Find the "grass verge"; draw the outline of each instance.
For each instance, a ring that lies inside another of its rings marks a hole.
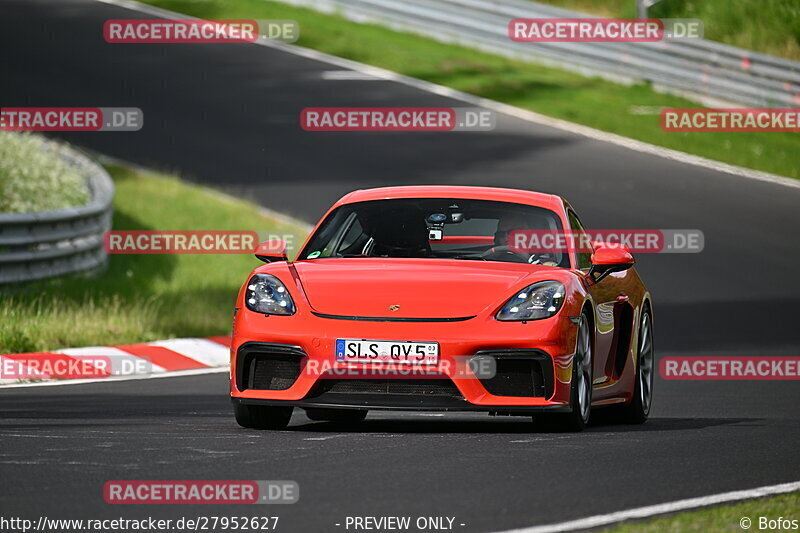
[[[757,531],[791,529],[797,530],[797,526],[786,528],[765,527],[759,522],[763,517],[768,520],[775,520],[780,518],[798,521],[800,517],[797,512],[800,507],[800,491],[787,494],[728,505],[713,507],[696,511],[667,516],[641,522],[631,522],[603,530],[606,533],[677,533],[692,532],[703,533],[711,531]],[[748,528],[743,527],[747,522],[740,522],[745,518],[750,521]]]
[[[677,97],[657,93],[647,85],[625,86],[496,56],[414,35],[394,31],[375,25],[354,23],[337,16],[275,2],[260,0],[146,0],[144,2],[179,12],[210,19],[292,19],[300,22],[301,34],[298,44],[334,55],[381,67],[477,95],[635,139],[731,164],[796,178],[800,177],[800,144],[796,133],[732,133],[718,132],[668,133],[660,129],[658,113],[661,107],[699,107],[694,103]],[[320,104],[309,100],[308,106]]]
[[[83,278],[74,276],[30,285],[22,293],[0,295],[0,353],[13,353],[92,345],[110,345],[160,339],[179,336],[206,336],[228,334],[230,327],[235,296],[247,273],[261,262],[249,254],[207,255],[111,255],[109,269],[97,277]],[[292,235],[296,244],[305,236],[301,229],[264,217],[256,205],[224,196],[210,190],[183,182],[174,177],[117,167],[108,167],[116,186],[113,227],[118,230],[247,230]]]
[[[24,133],[4,132],[0,130],[0,213],[22,213],[46,211],[84,205],[90,201],[90,193],[86,179],[79,171],[65,163],[59,155],[60,146],[40,136]]]
[[[648,9],[648,16],[659,18],[697,18],[704,22],[706,38],[724,43],[795,60],[800,60],[800,3],[786,0],[664,0]],[[635,2],[631,0],[536,0],[551,5],[609,17],[628,18],[636,16]]]

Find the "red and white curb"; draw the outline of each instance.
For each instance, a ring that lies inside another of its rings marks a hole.
[[[228,371],[230,338],[226,336],[203,338],[183,338],[117,346],[99,346],[63,349],[56,351],[13,354],[0,354],[0,386],[9,387],[30,386],[148,378]]]

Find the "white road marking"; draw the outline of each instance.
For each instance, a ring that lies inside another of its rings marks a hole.
[[[386,81],[381,78],[379,78],[367,73],[351,70],[334,70],[332,71],[323,71],[321,74],[321,79],[326,80],[349,81]]]
[[[70,356],[70,357],[91,356],[126,356],[130,357],[132,354],[122,351],[115,347],[107,346],[89,346],[89,347],[57,349],[46,353],[58,353]]]
[[[309,441],[324,441],[332,439],[347,436],[345,435],[333,435],[329,436],[319,437],[313,437],[305,438],[302,440]]]
[[[794,188],[800,188],[800,180],[736,166],[662,147],[544,115],[510,105],[472,95],[446,87],[400,74],[381,68],[364,64],[330,55],[319,51],[260,38],[255,44],[281,50],[299,56],[403,84],[421,90],[464,102],[474,106],[482,107],[526,121],[551,127],[600,141],[624,147],[632,150],[736,176]],[[95,0],[99,2],[132,10],[158,17],[190,19],[194,17],[143,4],[130,0]]]
[[[559,523],[504,531],[501,533],[557,533],[596,528],[613,524],[627,520],[642,519],[664,514],[695,509],[704,507],[786,493],[800,490],[800,481],[775,485],[765,486],[753,489],[735,491],[636,508]]]
[[[176,371],[151,374],[124,376],[111,376],[107,378],[91,379],[80,379],[58,380],[28,383],[4,384],[0,389],[21,388],[47,386],[57,386],[78,385],[92,383],[105,383],[122,381],[180,377],[216,373],[229,372],[229,368],[227,367],[206,368]]]

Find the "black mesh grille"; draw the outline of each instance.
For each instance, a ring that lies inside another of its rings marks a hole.
[[[237,351],[236,364],[236,387],[241,391],[248,389],[265,390],[284,390],[290,388],[299,376],[301,371],[301,365],[305,354],[300,347],[289,345],[251,342],[243,344]]]
[[[496,353],[482,352],[480,356],[487,356],[494,357],[496,362],[496,374],[492,378],[480,380],[483,385],[490,394],[498,396],[523,397],[550,397],[552,393],[552,363],[548,356],[538,353],[524,353],[502,352]]]
[[[262,390],[284,390],[290,388],[300,374],[300,357],[293,355],[262,355],[260,354],[254,357],[250,365],[249,380],[249,384],[248,388]]]
[[[462,398],[462,396],[453,382],[448,379],[424,379],[412,380],[390,379],[360,379],[340,380],[326,379],[320,381],[316,393],[379,394],[406,395],[429,397],[439,397]]]

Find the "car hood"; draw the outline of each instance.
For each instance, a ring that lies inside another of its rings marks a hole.
[[[509,297],[525,278],[533,277],[537,271],[554,268],[514,263],[435,259],[336,258],[296,262],[295,267],[306,295],[314,311],[324,314],[347,316],[405,318],[445,318],[470,317],[478,314],[489,305],[497,305]],[[392,306],[400,307],[391,311]]]

